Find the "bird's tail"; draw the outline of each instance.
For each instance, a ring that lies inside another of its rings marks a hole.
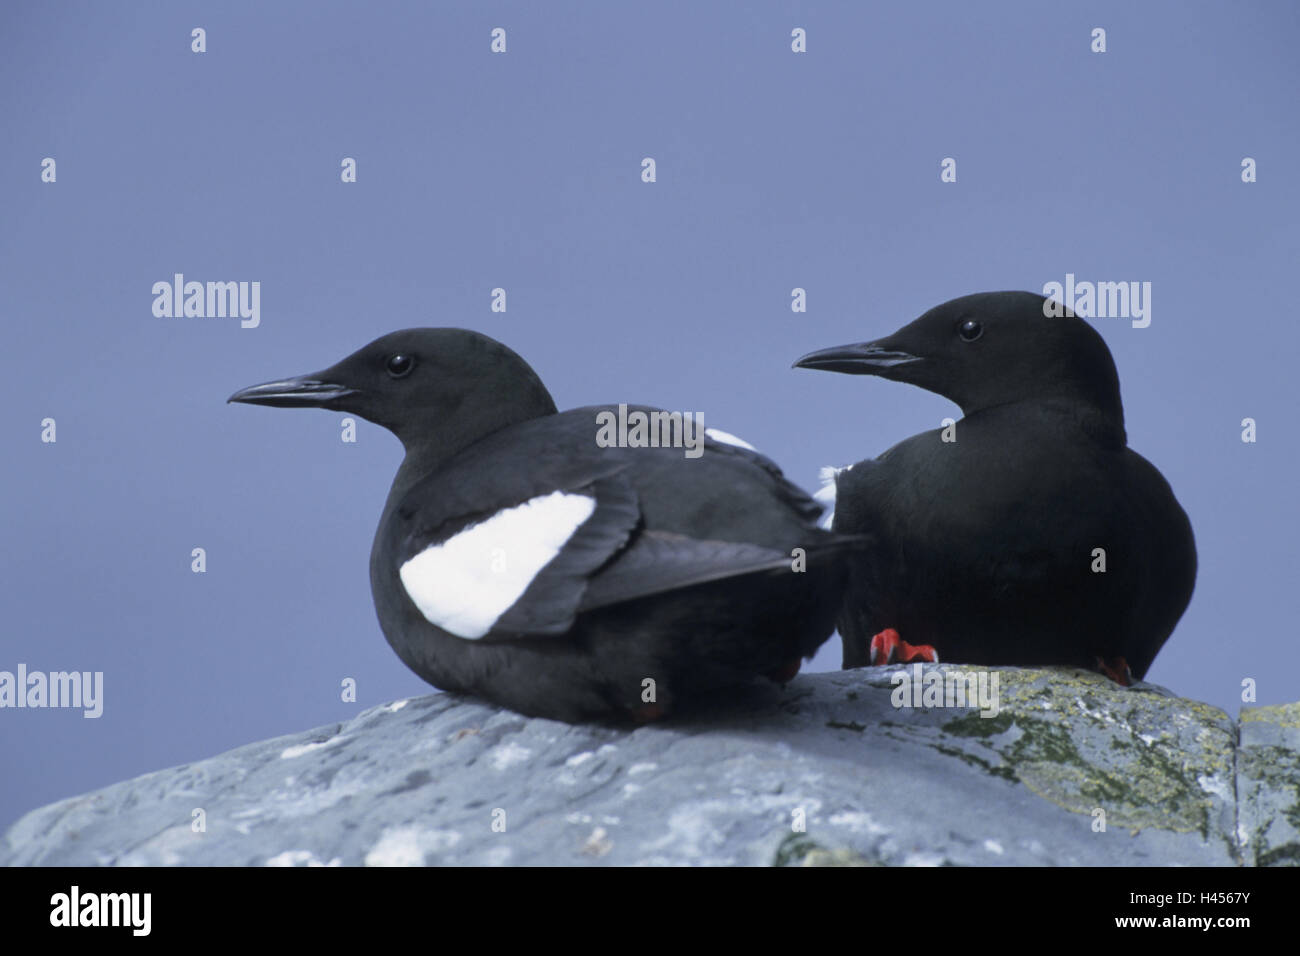
[[[812,497],[827,510],[819,522],[819,526],[829,531],[832,527],[835,512],[836,496],[836,478],[842,472],[851,469],[851,465],[842,467],[828,466],[820,468],[818,476],[822,486]]]

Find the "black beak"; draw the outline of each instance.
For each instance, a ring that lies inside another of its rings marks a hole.
[[[883,375],[895,367],[921,361],[920,357],[907,352],[886,347],[882,342],[870,342],[829,348],[809,353],[795,362],[793,367],[798,367],[854,374],[872,374]]]
[[[241,389],[228,398],[228,403],[236,402],[281,407],[328,407],[331,402],[356,394],[356,389],[322,380],[320,373],[260,384]]]

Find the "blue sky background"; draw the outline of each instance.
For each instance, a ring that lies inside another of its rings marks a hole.
[[[0,827],[36,805],[263,738],[349,718],[365,706],[430,690],[391,653],[374,618],[366,570],[371,537],[401,449],[387,432],[361,421],[356,445],[340,442],[340,415],[224,405],[237,387],[322,368],[385,331],[416,325],[465,325],[504,340],[536,367],[562,407],[626,400],[693,412],[757,445],[811,491],[819,467],[873,455],[956,411],[945,399],[897,383],[790,370],[793,359],[815,348],[880,336],[954,295],[1079,279],[1153,282],[1151,327],[1095,319],[1119,365],[1131,444],[1164,472],[1193,521],[1201,560],[1196,596],[1149,678],[1237,713],[1243,677],[1256,678],[1260,704],[1299,699],[1295,368],[1300,342],[1292,288],[1300,246],[1299,8],[1291,4],[793,3],[346,3],[7,3],[0,6],[0,281],[4,313],[0,669],[104,671],[104,717],[57,710],[0,710]],[[191,279],[261,281],[261,327],[243,330],[236,319],[154,318],[151,285],[178,272]],[[838,667],[838,638],[818,655],[815,670]],[[489,53],[490,29],[507,29],[508,53]],[[342,157],[357,158],[359,182],[340,183]],[[490,312],[490,289],[507,288],[508,313]],[[958,182],[940,183],[939,162],[956,157]],[[793,287],[808,289],[808,313],[790,312]],[[808,30],[808,53],[791,53],[790,30]],[[1258,183],[1240,182],[1244,156],[1258,160]],[[1090,31],[1107,29],[1108,52],[1090,53]],[[191,573],[191,548],[207,549],[207,573]],[[658,183],[640,182],[644,156],[658,161]],[[1258,443],[1239,440],[1245,416],[1258,420]],[[57,444],[40,443],[44,417],[57,419]],[[358,703],[340,702],[343,678],[357,679]],[[194,26],[207,29],[207,53],[190,52]],[[45,156],[57,159],[57,184],[39,180]]]

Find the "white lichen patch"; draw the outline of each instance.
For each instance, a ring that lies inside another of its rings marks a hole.
[[[580,852],[587,856],[600,857],[608,853],[613,847],[613,841],[608,838],[608,834],[604,827],[596,827],[580,848]]]
[[[441,852],[456,846],[461,840],[461,833],[448,830],[433,830],[414,825],[384,829],[376,844],[366,855],[364,862],[366,866],[423,866],[428,854]]]
[[[336,746],[345,740],[349,739],[349,735],[338,735],[323,741],[291,746],[283,750],[281,754],[281,759],[293,759],[312,752]]]
[[[508,741],[494,748],[489,754],[492,765],[497,771],[503,771],[527,761],[532,755],[532,750],[522,746],[512,741]]]
[[[1110,712],[1103,708],[1096,710],[1090,709],[1083,697],[1076,697],[1075,700],[1079,713],[1092,719],[1100,721],[1104,723],[1112,724],[1116,722],[1115,716]]]
[[[270,867],[295,867],[299,866],[314,867],[342,867],[341,859],[334,857],[327,863],[318,859],[313,852],[306,850],[288,850],[266,860],[264,865]]]
[[[1233,802],[1233,793],[1228,783],[1217,776],[1199,775],[1196,781],[1203,791],[1229,803]]]
[[[845,827],[855,833],[873,835],[882,835],[890,832],[888,828],[876,822],[869,814],[859,811],[846,811],[830,815],[829,821],[832,825]]]

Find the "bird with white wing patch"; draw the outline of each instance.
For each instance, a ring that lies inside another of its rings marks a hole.
[[[537,375],[517,354],[487,336],[461,329],[413,329],[386,335],[321,373],[244,388],[229,401],[285,407],[319,407],[359,415],[394,432],[406,450],[382,513],[370,556],[372,592],[382,630],[399,657],[420,676],[444,690],[472,693],[526,714],[568,720],[652,720],[697,704],[762,675],[785,682],[830,635],[846,579],[844,554],[864,547],[864,539],[818,528],[819,506],[748,444],[718,429],[705,429],[703,455],[690,458],[669,447],[621,447],[597,441],[598,423],[611,414],[658,413],[642,406],[593,406],[560,413]]]

